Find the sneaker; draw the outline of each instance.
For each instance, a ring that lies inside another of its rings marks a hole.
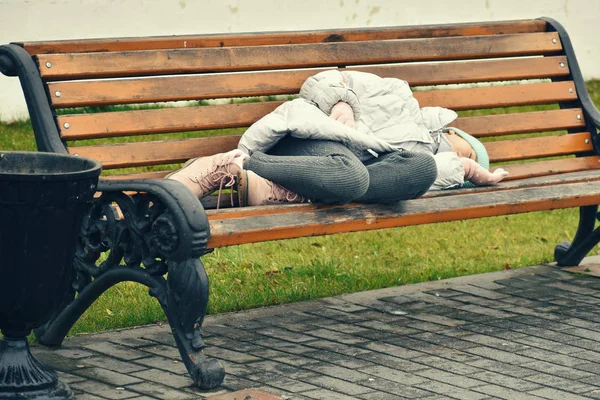
[[[261,177],[252,171],[242,170],[237,174],[238,192],[239,202],[240,206],[253,206],[286,203],[294,203],[309,202],[306,198],[266,179]]]
[[[221,153],[211,156],[195,158],[188,161],[178,170],[164,177],[181,182],[199,198],[204,197],[219,189],[219,193],[224,188],[233,187],[236,181],[235,179],[237,175],[243,168],[243,163],[247,157],[243,151],[236,149],[225,153]]]

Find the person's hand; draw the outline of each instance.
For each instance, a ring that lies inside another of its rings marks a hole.
[[[354,120],[354,114],[352,108],[348,103],[343,102],[339,102],[334,105],[331,111],[330,117],[335,120],[336,120],[349,127],[353,129],[355,125]]]
[[[508,175],[508,172],[502,168],[498,168],[492,173],[481,167],[478,163],[471,159],[465,157],[461,157],[462,164],[465,170],[465,181],[470,181],[477,185],[493,185],[498,183]]]

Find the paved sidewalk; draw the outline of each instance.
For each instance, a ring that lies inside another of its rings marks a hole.
[[[227,373],[223,386],[208,393],[192,387],[167,325],[157,325],[69,338],[62,348],[54,350],[35,346],[32,352],[59,372],[60,377],[77,393],[76,399],[200,399],[248,388],[264,390],[286,399],[380,400],[403,399],[600,399],[600,278],[569,273],[549,264],[519,269],[359,293],[320,300],[207,317],[204,324],[209,347],[204,353],[223,360]],[[600,257],[585,259],[583,264],[600,264]]]

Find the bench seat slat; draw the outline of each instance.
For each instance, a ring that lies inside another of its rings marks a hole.
[[[29,54],[95,52],[145,50],[184,48],[224,47],[238,46],[263,45],[349,41],[382,40],[405,38],[417,38],[455,36],[464,36],[542,32],[546,31],[546,22],[541,20],[522,20],[520,21],[502,21],[420,26],[417,30],[414,26],[398,27],[358,28],[347,29],[342,32],[338,29],[332,30],[317,30],[293,32],[284,31],[280,32],[191,35],[165,36],[160,36],[141,38],[122,38],[70,40],[19,43]]]
[[[507,57],[556,53],[563,50],[556,32],[541,33],[413,39],[399,39],[383,41],[348,42],[262,46],[251,46],[123,52],[76,53],[39,55],[38,60],[42,77],[48,79],[87,79],[101,77],[118,77],[208,72],[223,72],[335,66],[344,65],[381,64],[385,63]]]
[[[232,245],[319,235],[379,229],[494,216],[591,205],[600,203],[600,186],[586,183],[569,183],[549,186],[501,191],[469,194],[436,198],[424,198],[402,202],[394,205],[357,205],[353,207],[327,207],[294,213],[214,220],[210,222],[211,235],[207,247],[214,248]]]
[[[592,170],[557,175],[553,175],[503,182],[499,185],[457,189],[453,190],[431,191],[426,193],[422,198],[441,197],[449,196],[466,195],[474,193],[501,191],[512,190],[522,188],[529,188],[559,184],[563,183],[592,182],[600,180],[600,171]],[[282,204],[254,207],[233,207],[217,209],[210,209],[206,211],[209,220],[214,221],[223,219],[240,218],[262,215],[271,215],[276,214],[298,212],[317,209],[331,206],[313,203]],[[360,203],[351,203],[344,206],[347,207],[354,207]],[[203,204],[208,198],[203,198]]]
[[[90,114],[63,115],[58,117],[58,123],[63,140],[74,140],[131,135],[138,135],[224,128],[247,127],[274,109],[283,102],[273,102],[217,105],[213,106],[168,108],[147,110]],[[468,117],[458,118],[452,125],[478,137],[575,128],[583,128],[585,124],[582,109],[570,109]],[[64,128],[65,124],[70,128]]]
[[[102,162],[104,168],[109,169],[113,168],[165,164],[180,162],[188,159],[227,151],[236,147],[240,137],[239,135],[233,135],[216,138],[196,138],[180,140],[129,143],[92,146],[77,146],[69,148],[69,152],[75,154],[96,159]],[[541,137],[486,143],[491,162],[534,158],[587,152],[593,150],[589,133],[578,133],[568,135]]]
[[[257,86],[250,88],[221,88],[199,87],[190,83],[184,76],[174,79],[166,78],[159,78],[150,83],[144,80],[115,81],[65,82],[48,84],[53,108],[58,108],[156,102],[238,97],[289,94],[295,93],[276,84],[271,87]],[[563,82],[539,83],[456,89],[418,91],[414,93],[421,106],[441,106],[459,110],[474,108],[483,108],[533,104],[542,104],[563,101],[575,101],[577,97],[572,80]]]

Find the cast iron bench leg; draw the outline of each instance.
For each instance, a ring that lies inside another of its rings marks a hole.
[[[554,252],[555,259],[559,265],[566,266],[571,266],[578,265],[593,247],[600,242],[600,228],[594,230],[595,222],[597,217],[598,205],[580,207],[580,218],[578,228],[575,236],[572,242],[565,241],[557,245]]]
[[[196,385],[203,389],[211,389],[221,384],[224,378],[224,369],[219,361],[206,357],[203,353],[202,325],[208,303],[209,285],[208,278],[200,258],[203,253],[208,236],[206,215],[197,198],[188,198],[191,193],[178,182],[169,181],[154,187],[144,187],[146,194],[130,196],[120,191],[120,185],[114,185],[117,191],[109,191],[110,187],[104,187],[102,196],[94,201],[94,205],[83,222],[81,237],[74,263],[76,275],[72,290],[64,295],[61,310],[45,325],[34,332],[42,344],[56,347],[62,343],[69,330],[90,305],[103,293],[112,286],[122,281],[132,281],[147,285],[150,294],[158,300],[167,317],[182,359]],[[125,218],[120,220],[113,204],[120,206]],[[179,206],[168,204],[170,194],[176,204],[189,201]],[[102,253],[109,254],[104,261],[98,262]],[[162,187],[169,193],[162,193]]]

